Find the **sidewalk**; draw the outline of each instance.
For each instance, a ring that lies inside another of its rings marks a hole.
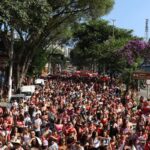
[[[140,89],[139,95],[145,97],[143,98],[148,98],[146,97],[150,98],[150,88],[148,92],[146,87],[145,89]]]

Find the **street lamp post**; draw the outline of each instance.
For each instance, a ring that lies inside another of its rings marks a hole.
[[[113,19],[112,18],[113,26],[113,35],[112,35],[114,39],[115,35],[114,30],[115,25],[115,21],[117,20]]]

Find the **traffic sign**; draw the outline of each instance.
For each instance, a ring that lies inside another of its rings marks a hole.
[[[138,79],[141,80],[139,79],[143,80],[150,79],[150,72],[138,71],[133,73],[133,77],[134,79]]]

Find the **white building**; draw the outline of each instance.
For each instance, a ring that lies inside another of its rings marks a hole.
[[[64,56],[66,57],[70,57],[70,53],[71,49],[67,47],[65,48],[64,49]]]

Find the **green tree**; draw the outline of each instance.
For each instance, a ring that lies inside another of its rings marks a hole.
[[[63,48],[56,45],[51,45],[47,50],[47,57],[48,55],[47,59],[48,57],[47,61],[49,65],[49,73],[55,74],[58,70],[57,70],[56,66],[59,65],[60,67],[59,69],[65,68],[64,67],[66,60],[64,56],[64,54],[62,50]]]
[[[2,40],[4,41],[6,50],[9,52],[10,48],[10,28],[14,28],[15,32],[16,32],[19,39],[15,44],[14,54],[14,58],[17,63],[15,63],[15,66],[17,73],[18,74],[14,73],[15,78],[17,87],[19,87],[21,83],[23,78],[26,74],[31,63],[33,58],[37,52],[37,51],[42,49],[46,49],[45,47],[53,42],[57,42],[57,44],[62,41],[64,31],[71,27],[75,22],[79,22],[81,19],[85,21],[90,19],[99,17],[107,13],[111,10],[115,0],[55,0],[2,0],[0,6],[0,33],[2,36]]]
[[[125,58],[124,61],[125,62],[124,69],[122,72],[122,77],[125,82],[127,86],[127,89],[131,86],[135,88],[136,86],[137,88],[137,82],[132,78],[133,72],[134,72],[140,69],[143,62],[147,63],[147,60],[149,60],[149,49],[148,51],[149,44],[140,39],[136,39],[129,41],[120,51],[120,56],[123,58],[121,59]]]
[[[48,67],[51,67],[47,69],[52,70],[52,72],[55,72],[56,68],[56,65],[60,65],[62,69],[64,67],[65,63],[65,59],[64,54],[61,50],[60,48],[54,47],[52,46],[50,47],[46,50],[38,50],[36,54],[33,58],[31,65],[29,67],[28,74],[32,76],[33,75],[40,75],[43,69],[47,63],[49,64]]]
[[[38,50],[34,57],[33,56],[32,62],[29,67],[28,71],[28,75],[32,76],[33,75],[40,75],[42,71],[42,70],[45,66],[48,60],[47,56],[47,54],[48,56],[47,51],[40,49],[42,50]]]
[[[123,46],[130,40],[127,38],[125,38],[115,39],[112,38],[108,40],[101,44],[99,44],[99,46],[97,50],[97,53],[99,66],[101,69],[102,67],[101,71],[104,71],[102,69],[104,69],[103,67],[104,67],[108,68],[106,69],[112,72],[113,73],[117,72],[121,72],[123,71],[125,66],[126,66],[126,64],[125,60],[121,57],[119,57],[119,55],[118,50],[122,48],[123,48]]]
[[[132,30],[127,30],[118,28],[111,25],[110,25],[108,21],[102,20],[94,20],[96,21],[91,21],[78,26],[76,26],[74,34],[74,39],[73,39],[76,44],[74,48],[71,52],[71,60],[73,64],[79,66],[79,68],[82,68],[87,66],[91,68],[91,67],[93,63],[97,64],[101,69],[102,67],[101,72],[102,71],[104,67],[110,68],[114,70],[118,70],[118,71],[124,67],[122,65],[124,61],[119,59],[118,55],[117,54],[119,49],[121,49],[130,39],[134,38],[132,35]],[[111,36],[114,34],[113,33],[113,29],[115,34],[115,38]]]

